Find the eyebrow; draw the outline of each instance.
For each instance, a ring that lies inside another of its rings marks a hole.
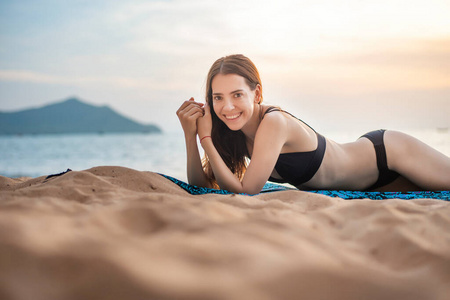
[[[229,93],[232,94],[239,92],[243,92],[243,90],[241,89],[236,90]],[[222,95],[222,93],[214,93],[211,95]]]

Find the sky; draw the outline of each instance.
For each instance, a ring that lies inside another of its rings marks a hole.
[[[181,103],[192,96],[198,101],[204,101],[204,89],[207,72],[214,61],[222,56],[238,53],[248,56],[257,66],[261,74],[265,103],[281,106],[309,123],[320,132],[358,129],[362,132],[380,128],[425,128],[450,127],[450,17],[450,0],[382,0],[374,1],[352,0],[279,0],[275,1],[239,0],[174,0],[170,1],[110,0],[97,1],[73,0],[0,0],[0,111],[14,111],[53,103],[75,96],[93,105],[108,105],[117,111],[142,123],[155,123],[166,131],[182,131],[175,113]]]

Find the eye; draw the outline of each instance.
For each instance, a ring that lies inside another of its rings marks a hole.
[[[234,94],[235,99],[236,98],[238,98],[242,97],[242,93],[238,93]]]
[[[222,99],[222,97],[217,95],[213,97],[213,99],[214,101],[218,101]]]

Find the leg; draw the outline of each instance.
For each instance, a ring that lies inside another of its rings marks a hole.
[[[385,129],[368,132],[360,138],[367,138],[373,143],[376,156],[376,160],[378,171],[378,178],[376,182],[366,189],[369,190],[378,190],[386,186],[391,186],[394,181],[400,177],[400,174],[394,171],[389,169],[387,162],[387,158],[385,146],[384,141],[384,137]]]
[[[419,187],[404,177],[400,175],[400,176],[393,181],[393,182],[389,183],[386,185],[370,190],[370,191],[389,192],[400,192],[419,191],[423,191],[424,189]]]
[[[422,142],[413,137],[403,133],[395,131],[386,131],[384,137],[387,159],[389,169],[394,170],[413,183],[426,190],[450,190],[450,158]]]

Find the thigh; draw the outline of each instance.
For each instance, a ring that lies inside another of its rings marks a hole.
[[[370,191],[389,192],[401,192],[416,191],[420,191],[424,189],[420,187],[419,187],[415,184],[406,178],[400,175],[400,176],[390,183],[372,190]]]
[[[421,188],[434,190],[443,189],[450,189],[450,158],[415,138],[406,134],[396,131],[386,131],[384,137],[388,166],[392,170],[397,172]]]

